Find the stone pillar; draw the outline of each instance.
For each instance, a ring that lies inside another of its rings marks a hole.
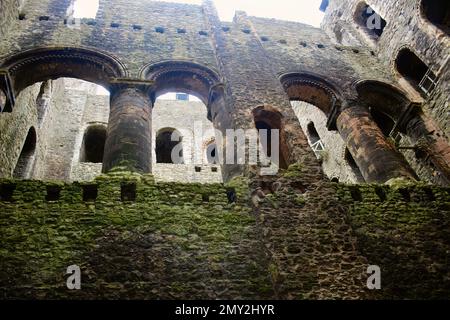
[[[110,114],[107,132],[103,163],[103,172],[108,172],[117,167],[122,167],[127,170],[135,172],[146,173],[151,173],[151,119],[152,105],[149,94],[150,87],[148,84],[135,81],[115,81],[112,83],[110,103]]]
[[[450,146],[446,137],[435,124],[434,122],[423,114],[416,115],[408,121],[405,127],[407,136],[416,144],[419,149],[415,151],[422,151],[429,159],[429,160],[440,173],[444,185],[450,183]]]
[[[380,129],[371,117],[369,110],[362,107],[352,107],[342,111],[337,120],[337,124],[338,130],[346,143],[349,150],[365,179],[369,183],[373,182],[384,183],[394,178],[398,178],[402,177],[414,180],[416,176],[402,155],[396,149],[394,145],[387,140]]]

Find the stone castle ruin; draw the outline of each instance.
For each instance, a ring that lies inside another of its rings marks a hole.
[[[75,18],[73,0],[0,0],[0,298],[5,299],[118,299],[446,299],[450,294],[450,114],[449,110],[450,5],[445,0],[323,0],[320,9],[326,13],[321,29],[295,22],[249,16],[238,10],[232,22],[220,21],[212,0],[195,5],[144,0],[100,0],[96,18]],[[278,147],[277,175],[261,175],[260,164],[219,162],[219,156],[234,150],[235,139],[218,139],[229,130],[256,130],[277,130],[280,137],[259,151],[268,156]],[[82,290],[68,290],[66,270],[70,265],[79,265],[82,275]],[[367,286],[368,266],[380,266],[383,288],[371,291]],[[208,133],[196,140],[193,134],[199,125]],[[177,161],[170,155],[179,147]]]

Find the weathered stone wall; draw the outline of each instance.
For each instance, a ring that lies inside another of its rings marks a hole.
[[[157,181],[194,182],[201,182],[218,183],[223,181],[221,169],[219,165],[208,165],[206,154],[208,144],[215,140],[215,131],[212,122],[207,119],[207,111],[206,107],[202,102],[192,101],[187,101],[165,100],[158,99],[153,109],[152,118],[153,142],[152,171]],[[166,129],[176,129],[182,136],[183,158],[183,164],[176,165],[156,163],[156,140],[158,133]]]
[[[281,112],[289,164],[305,156],[314,157],[302,132],[278,77],[287,73],[312,74],[327,81],[336,89],[343,99],[354,99],[356,94],[354,84],[363,80],[376,80],[396,85],[398,76],[391,71],[386,63],[389,52],[394,52],[402,37],[406,31],[391,23],[377,46],[386,50],[376,50],[362,41],[356,41],[357,48],[337,45],[330,39],[329,25],[333,25],[338,19],[351,29],[350,12],[352,7],[351,2],[340,15],[334,12],[340,8],[335,1],[330,5],[324,25],[325,31],[299,23],[252,17],[239,12],[232,23],[221,23],[211,2],[206,0],[202,5],[192,5],[142,1],[131,6],[125,0],[101,1],[96,19],[84,19],[79,23],[72,24],[69,0],[26,1],[23,11],[26,19],[10,21],[11,30],[4,36],[0,49],[0,61],[20,52],[41,47],[82,47],[105,53],[121,62],[125,69],[126,76],[137,78],[144,76],[141,72],[145,66],[163,61],[181,61],[196,62],[218,73],[224,84],[224,105],[218,108],[220,116],[212,120],[217,128],[222,121],[226,127],[252,128],[255,122],[250,111],[259,106],[265,105]],[[433,114],[445,132],[447,107],[445,72],[440,72],[442,82],[429,102]],[[436,65],[444,65],[446,39],[433,42],[433,52],[426,62],[432,61]],[[382,10],[374,3],[374,8],[382,14],[396,10]],[[414,33],[414,41],[422,38]],[[410,93],[413,101],[419,98]],[[352,30],[352,34],[357,34],[360,30]],[[54,159],[58,165],[63,160]],[[398,40],[395,44],[388,39]]]
[[[450,292],[448,254],[450,194],[448,189],[414,185],[399,185],[391,188],[379,185],[351,186],[319,181],[307,166],[296,165],[278,177],[252,178],[249,183],[242,179],[236,179],[226,185],[155,183],[152,177],[117,173],[101,177],[89,184],[55,184],[36,181],[1,180],[0,253],[0,294],[2,298],[135,299],[190,299],[194,298],[225,299],[254,299],[275,298],[290,299],[339,298],[356,299],[447,298]],[[66,267],[78,264],[82,271],[82,291],[66,290]],[[368,265],[379,265],[382,271],[382,290],[375,292],[366,289]],[[135,197],[130,185],[136,185]]]
[[[357,5],[362,1],[356,0],[344,0],[342,1],[330,1],[322,26],[329,36],[336,41],[336,34],[333,30],[337,24],[345,23],[344,30],[355,35],[360,39],[355,43],[362,43],[371,48],[377,55],[378,61],[390,70],[396,81],[410,96],[412,100],[423,101],[422,97],[400,75],[395,67],[395,60],[399,51],[405,47],[409,48],[430,67],[440,80],[432,96],[427,98],[423,105],[424,110],[433,117],[450,140],[449,115],[448,111],[449,73],[450,39],[447,34],[426,19],[420,8],[421,0],[402,0],[392,1],[376,0],[364,1],[386,20],[387,24],[381,37],[375,41],[366,36],[365,31],[354,21],[354,15]]]
[[[24,5],[25,0],[0,0],[0,37],[2,37],[6,34],[11,30],[11,25],[19,18],[20,8]]]
[[[388,188],[384,186],[370,185],[360,185],[358,186],[337,186],[337,192],[340,203],[350,204],[349,221],[358,240],[357,245],[358,251],[367,258],[370,264],[378,265],[382,271],[382,282],[383,290],[375,293],[374,297],[388,299],[440,299],[450,292],[449,243],[450,221],[449,188],[445,189],[423,185],[399,185]]]
[[[56,108],[55,116],[47,136],[48,142],[48,147],[47,149],[48,155],[44,164],[44,174],[42,178],[45,180],[60,180],[69,181],[71,175],[72,163],[75,153],[79,154],[78,142],[83,133],[79,133],[86,126],[83,122],[83,118],[86,106],[88,102],[88,92],[85,90],[92,84],[88,84],[78,81],[64,79],[60,79],[62,90],[57,94],[53,94],[53,98],[59,102],[53,106]]]

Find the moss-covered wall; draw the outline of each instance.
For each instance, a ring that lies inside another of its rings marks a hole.
[[[350,205],[349,220],[358,240],[358,251],[368,259],[370,264],[377,265],[382,269],[382,291],[376,293],[373,297],[392,299],[427,299],[448,298],[450,294],[450,190],[426,185],[398,185],[391,188],[383,186],[371,185],[362,186],[337,186],[339,197],[342,202]]]
[[[198,298],[221,299],[290,299],[433,298],[449,297],[449,211],[450,195],[448,189],[414,185],[396,187],[366,186],[348,186],[317,179],[317,173],[311,173],[306,166],[296,165],[276,177],[237,178],[228,184],[203,185],[170,183],[155,183],[153,177],[116,173],[96,179],[97,195],[92,185],[2,180],[0,195],[0,298],[62,298],[193,299]],[[82,274],[82,290],[70,292],[66,287],[66,268],[72,264],[80,265]],[[382,290],[376,292],[366,289],[368,265],[380,265],[382,272]],[[137,190],[133,200],[133,184]]]
[[[96,201],[83,201],[83,184],[61,185],[60,201],[47,201],[47,187],[53,185],[34,181],[17,182],[12,199],[6,195],[9,182],[3,180],[0,222],[0,298],[111,298],[182,299],[205,298],[265,298],[273,295],[265,258],[250,208],[243,206],[239,199],[244,199],[241,190],[237,187],[237,203],[229,203],[226,186],[210,185],[154,184],[152,177],[134,177],[121,175],[97,180],[98,194]],[[74,264],[80,265],[82,274],[82,291],[67,291],[65,272],[67,267]],[[136,183],[136,199],[132,201],[122,201],[121,184]]]

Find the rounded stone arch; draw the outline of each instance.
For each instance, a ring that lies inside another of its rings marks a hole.
[[[279,129],[279,161],[278,166],[282,169],[287,169],[291,162],[291,152],[290,147],[287,140],[286,129],[286,120],[280,110],[271,106],[266,105],[262,105],[257,107],[252,110],[253,119],[255,127],[258,130],[264,129],[269,130],[268,133],[269,133],[271,129]],[[264,152],[269,153],[265,155],[270,157],[270,156],[272,147],[271,144],[266,147],[269,149]],[[268,135],[268,142],[271,142],[271,137]]]
[[[288,73],[281,75],[280,80],[290,100],[304,101],[317,107],[328,117],[332,114],[334,105],[342,101],[342,94],[332,82],[327,80],[322,76],[309,73]]]
[[[154,101],[160,95],[170,92],[184,92],[197,97],[207,106],[209,99],[211,89],[221,83],[220,77],[218,73],[210,68],[194,62],[177,60],[175,61],[164,61],[144,66],[140,72],[140,78],[146,80],[154,81],[152,93]]]
[[[74,78],[91,82],[102,86],[108,89],[110,80],[114,78],[124,78],[128,76],[128,72],[124,64],[112,55],[95,50],[86,48],[74,47],[44,47],[25,51],[9,57],[0,65],[0,69],[7,70],[9,76],[13,85],[14,92],[16,95],[29,86],[35,83],[59,78],[63,77]]]
[[[448,35],[450,32],[450,3],[446,0],[416,0],[416,10],[420,19],[424,22],[435,27]]]
[[[376,80],[363,80],[358,82],[354,85],[354,89],[357,95],[358,102],[363,105],[374,109],[381,114],[381,113],[387,116],[395,122],[399,121],[406,108],[410,105],[411,102],[406,93],[393,85],[388,83]]]

